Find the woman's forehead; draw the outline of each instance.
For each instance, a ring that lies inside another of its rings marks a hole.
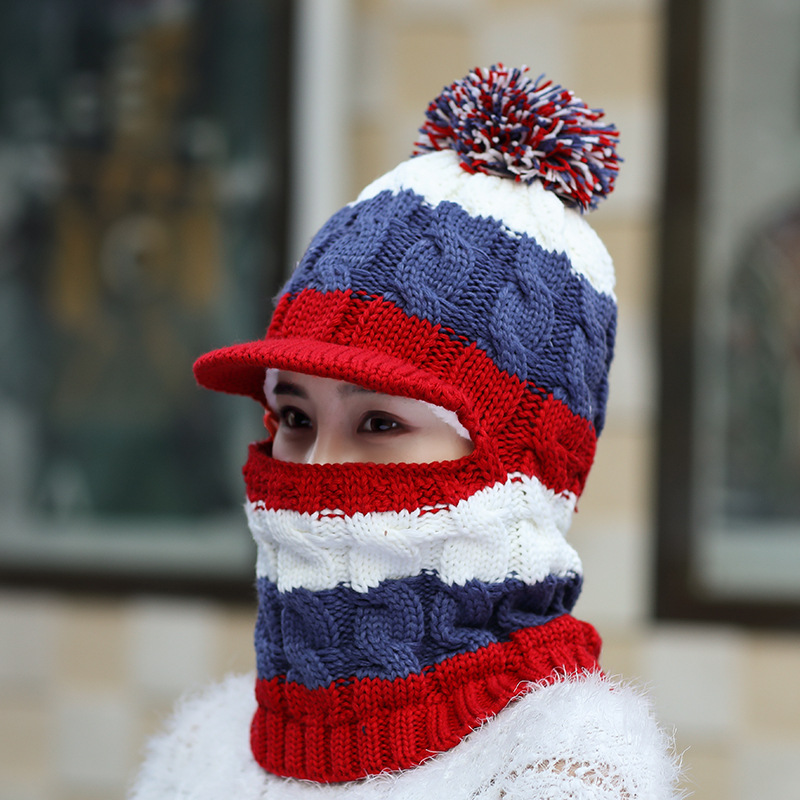
[[[285,370],[273,369],[267,369],[265,378],[264,391],[269,400],[270,395],[285,394],[296,396],[309,396],[320,390],[327,392],[333,391],[343,396],[365,394],[372,395],[380,395],[380,393],[359,385],[343,380]]]

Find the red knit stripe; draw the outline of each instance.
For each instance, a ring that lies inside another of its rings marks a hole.
[[[251,729],[251,744],[256,761],[271,773],[320,782],[340,782],[417,765],[435,753],[451,748],[484,720],[500,711],[511,699],[528,690],[527,683],[552,682],[560,676],[596,669],[601,642],[594,628],[567,615],[544,625],[515,632],[508,642],[490,645],[473,653],[458,655],[409,678],[393,680],[363,679],[310,690],[298,684],[287,684],[280,678],[256,682],[257,709]]]
[[[270,510],[283,510],[315,514],[321,509],[336,509],[324,514],[351,515],[360,512],[402,511],[428,507],[434,509],[453,505],[487,487],[509,479],[495,460],[477,457],[444,464],[414,464],[378,465],[358,463],[297,465],[271,459],[269,444],[251,445],[250,455],[244,470],[248,499]]]
[[[270,457],[271,447],[267,442],[253,444],[244,470],[248,500],[270,510],[284,510],[313,513],[323,509],[336,509],[335,513],[348,516],[359,512],[402,511],[428,507],[434,509],[455,505],[483,489],[509,480],[507,469],[534,477],[557,495],[567,491],[579,496],[591,462],[591,454],[587,451],[579,461],[575,451],[556,441],[542,437],[527,442],[529,448],[515,454],[515,468],[499,459],[495,452],[489,454],[486,442],[480,442],[472,454],[456,461],[442,463],[377,465],[360,463],[299,465],[276,461]],[[558,421],[552,416],[540,421],[553,429]],[[526,444],[523,435],[519,432],[519,443]]]

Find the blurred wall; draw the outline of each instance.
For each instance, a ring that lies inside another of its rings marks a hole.
[[[338,60],[327,72],[344,127],[330,134],[344,149],[337,171],[320,176],[319,199],[309,215],[296,210],[295,241],[300,242],[319,220],[409,153],[427,103],[442,87],[474,66],[497,62],[529,65],[534,76],[543,72],[607,113],[622,131],[621,150],[625,160],[616,192],[591,218],[617,264],[620,323],[607,426],[571,535],[583,558],[587,582],[576,614],[595,623],[605,639],[605,668],[648,686],[662,722],[675,728],[688,772],[686,787],[698,799],[758,800],[765,797],[798,797],[800,739],[800,638],[797,634],[763,633],[723,626],[655,623],[650,619],[651,591],[654,340],[654,282],[660,165],[662,7],[653,0],[326,0],[329,28],[341,33],[318,58]],[[251,670],[254,608],[147,596],[107,599],[5,589],[0,600],[0,800],[115,800],[123,797],[149,734],[157,730],[178,695],[230,671]],[[325,80],[325,64],[310,61],[304,80]],[[298,186],[314,187],[313,169],[297,169]],[[304,37],[320,36],[313,19],[300,17]],[[322,148],[327,131],[312,129]]]

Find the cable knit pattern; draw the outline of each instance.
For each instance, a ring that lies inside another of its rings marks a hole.
[[[316,689],[345,678],[402,678],[460,653],[473,652],[487,645],[508,640],[511,632],[540,625],[571,611],[579,593],[581,580],[576,574],[561,578],[550,576],[532,585],[514,578],[495,585],[472,579],[463,585],[446,585],[435,574],[425,573],[408,578],[386,581],[364,593],[342,586],[318,592],[298,588],[282,593],[271,580],[258,579],[259,609],[255,638],[258,675],[262,680],[285,675],[285,680]]]
[[[358,202],[370,199],[387,190],[394,194],[410,189],[422,197],[428,206],[433,207],[445,202],[457,204],[473,217],[491,218],[499,223],[512,237],[525,235],[536,241],[545,250],[565,253],[572,271],[585,277],[596,290],[610,297],[614,296],[615,279],[612,260],[601,240],[578,211],[568,208],[539,183],[527,184],[511,180],[498,180],[490,175],[469,173],[461,168],[458,156],[450,150],[445,150],[409,159],[368,185],[358,197]]]
[[[567,254],[544,249],[536,240],[526,235],[511,236],[495,219],[471,216],[459,205],[445,201],[431,208],[417,193],[405,189],[395,194],[386,191],[338,211],[319,231],[284,290],[291,295],[309,286],[322,292],[357,289],[396,304],[407,316],[426,320],[475,343],[503,371],[539,387],[565,403],[576,414],[592,421],[598,431],[602,427],[607,393],[607,370],[613,342],[616,308],[613,298],[596,291],[582,275],[573,272]]]
[[[310,513],[266,508],[264,499],[246,504],[249,524],[258,547],[257,574],[273,581],[282,592],[299,587],[317,591],[342,585],[363,592],[387,580],[433,571],[444,584],[462,584],[475,579],[495,584],[512,577],[533,584],[552,575],[560,577],[581,573],[580,559],[564,538],[574,510],[575,496],[554,494],[533,479],[513,474],[506,482],[485,488],[453,506],[437,505],[396,512],[357,512],[347,515],[335,509]],[[391,480],[392,468],[377,469],[372,481],[379,482],[381,473]],[[307,465],[292,465],[285,474],[303,474]]]

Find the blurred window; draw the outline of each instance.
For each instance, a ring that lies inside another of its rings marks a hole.
[[[794,0],[765,0],[755,5],[747,0],[673,0],[669,4],[669,76],[666,173],[660,302],[661,370],[659,485],[658,611],[664,617],[727,619],[759,625],[800,624],[800,46],[800,5]]]
[[[196,387],[190,365],[201,352],[263,332],[283,273],[288,129],[289,0],[9,0],[0,5],[0,335],[0,575],[7,581],[113,588],[167,587],[246,592],[252,565],[250,544],[241,520],[238,460],[254,431],[236,406]]]

